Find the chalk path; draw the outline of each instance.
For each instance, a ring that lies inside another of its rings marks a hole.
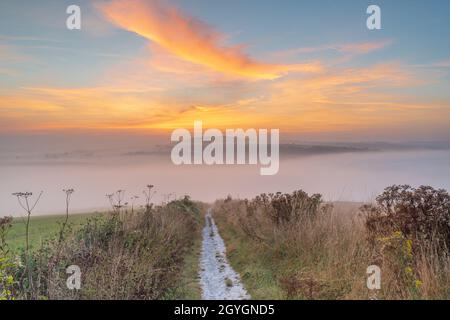
[[[226,248],[224,242],[219,233],[216,225],[209,212],[205,218],[205,226],[203,230],[203,235],[202,250],[200,262],[200,282],[202,290],[202,299],[207,300],[243,300],[250,299],[250,296],[245,289],[237,272],[235,272],[228,262],[226,256]]]

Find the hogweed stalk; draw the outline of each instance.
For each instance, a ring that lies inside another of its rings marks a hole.
[[[27,216],[26,225],[26,245],[25,249],[26,269],[28,276],[28,280],[31,291],[32,299],[34,295],[32,274],[30,265],[29,250],[29,234],[30,218],[32,213],[40,199],[44,191],[41,191],[36,199],[31,206],[29,199],[34,194],[31,192],[19,192],[13,193],[13,196],[16,196],[19,204],[26,212]]]

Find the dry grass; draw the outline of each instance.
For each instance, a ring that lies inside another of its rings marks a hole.
[[[401,233],[395,232],[388,237],[379,237],[375,246],[368,237],[367,218],[359,209],[359,205],[344,203],[336,203],[332,207],[322,202],[319,195],[310,196],[300,192],[289,195],[263,195],[252,200],[233,200],[229,198],[215,203],[213,213],[228,246],[229,257],[233,265],[241,274],[246,286],[253,298],[260,299],[371,299],[450,299],[450,269],[448,255],[438,254],[436,247],[418,244],[413,253],[408,247],[413,239]],[[375,263],[381,267],[382,286],[380,290],[368,290],[366,285],[367,277],[367,267]]]
[[[201,222],[199,209],[195,203],[186,198],[157,207],[149,206],[142,210],[130,212],[124,209],[103,217],[91,218],[82,229],[72,231],[67,225],[59,235],[43,244],[41,248],[29,253],[28,263],[24,265],[26,251],[21,253],[16,262],[8,265],[8,274],[12,276],[15,282],[10,288],[9,298],[22,299],[176,299],[186,295],[187,286],[192,286],[185,280],[186,258],[194,249],[194,245],[200,237]],[[70,265],[78,265],[82,273],[81,290],[69,290],[66,285],[66,268]],[[33,284],[29,284],[28,270],[32,275]]]

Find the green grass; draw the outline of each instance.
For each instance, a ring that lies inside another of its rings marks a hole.
[[[184,266],[182,274],[182,286],[178,296],[174,299],[201,300],[201,290],[199,280],[199,263],[201,252],[202,239],[201,232],[202,228],[199,228],[199,232],[197,234],[192,247],[192,250],[186,254],[184,262]]]
[[[249,242],[239,236],[234,229],[226,224],[220,216],[215,218],[219,228],[219,231],[227,247],[227,257],[233,267],[241,276],[242,281],[245,287],[253,299],[259,300],[272,299],[284,299],[285,297],[280,289],[277,280],[277,263],[270,257],[265,257],[261,252],[254,249]]]
[[[30,222],[30,245],[31,249],[39,247],[44,240],[57,236],[60,229],[61,223],[66,219],[64,215],[50,215],[48,216],[39,216],[31,217]],[[14,218],[12,226],[7,235],[7,243],[12,252],[13,252],[25,247],[25,242],[26,238],[25,234],[26,226],[26,218],[19,217],[21,218]],[[95,212],[96,213],[76,214],[69,215],[68,223],[74,228],[78,228],[86,222],[88,218],[91,218],[97,215],[101,215],[101,213]]]
[[[181,284],[176,295],[173,298],[177,300],[181,299],[186,300],[201,300],[201,291],[199,279],[199,262],[201,253],[202,241],[202,232],[204,225],[204,220],[201,212],[204,211],[203,204],[199,203],[192,203],[189,201],[183,200],[185,201],[178,201],[173,203],[179,207],[179,208],[185,211],[193,213],[199,225],[197,231],[193,234],[194,239],[191,248],[184,256],[184,264],[181,276]]]

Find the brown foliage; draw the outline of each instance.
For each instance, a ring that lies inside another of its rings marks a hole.
[[[437,190],[427,186],[421,186],[416,189],[406,185],[399,186],[395,185],[385,189],[383,193],[377,197],[377,206],[370,205],[363,207],[363,211],[366,215],[366,225],[369,235],[370,240],[374,240],[377,237],[390,235],[394,232],[399,231],[406,237],[414,240],[415,244],[427,245],[432,244],[440,249],[441,253],[447,251],[450,247],[450,196],[446,191],[441,189]]]

